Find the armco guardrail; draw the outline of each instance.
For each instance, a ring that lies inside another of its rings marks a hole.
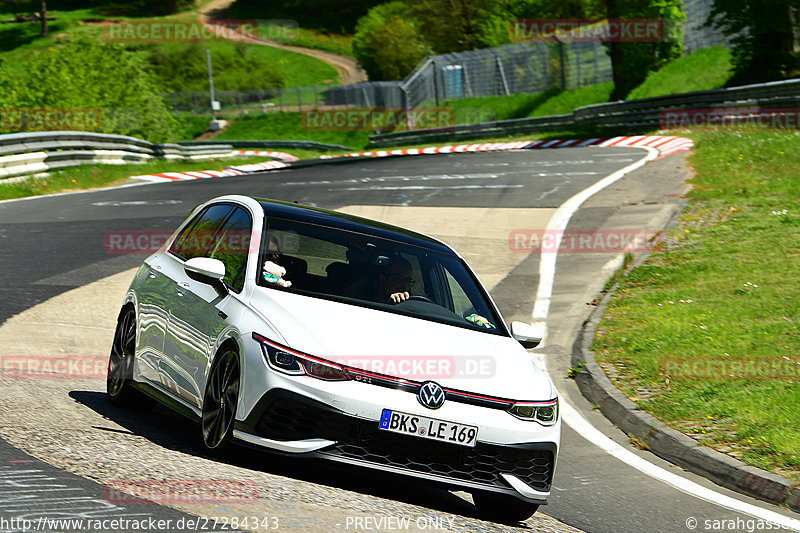
[[[661,127],[663,113],[668,110],[763,107],[800,107],[800,79],[790,80],[716,90],[699,91],[667,96],[591,105],[576,109],[572,114],[518,119],[434,129],[405,131],[374,135],[370,137],[370,146],[378,147],[392,145],[466,139],[522,133],[544,132],[572,128],[625,128],[630,131]]]
[[[229,155],[233,148],[231,144],[198,145],[186,146],[168,143],[151,143],[142,139],[120,135],[70,131],[36,132],[0,135],[0,179],[44,172],[55,169],[89,163],[106,163],[115,164],[141,162],[153,159],[202,159]]]
[[[235,147],[246,148],[292,148],[317,150],[340,151],[353,151],[354,149],[346,146],[309,141],[289,140],[228,140],[224,141],[182,141],[177,144],[184,146],[199,146],[197,145],[209,146],[229,144]]]

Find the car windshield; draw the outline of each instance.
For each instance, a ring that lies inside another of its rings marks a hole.
[[[423,247],[336,228],[273,218],[268,223],[262,245],[260,285],[439,322],[495,334],[507,335],[500,318],[489,301],[485,292],[460,258]],[[398,293],[405,293],[406,300],[396,303],[391,297]]]

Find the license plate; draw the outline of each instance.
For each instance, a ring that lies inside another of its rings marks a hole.
[[[416,436],[470,447],[474,447],[477,441],[478,428],[474,426],[459,424],[441,420],[384,409],[380,420],[379,429],[397,433]]]

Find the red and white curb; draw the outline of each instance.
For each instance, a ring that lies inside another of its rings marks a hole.
[[[233,167],[229,167],[223,170],[213,170],[182,172],[168,172],[155,174],[132,176],[131,179],[136,179],[154,182],[179,181],[234,176],[261,171],[287,168],[289,164],[279,161],[270,161],[270,162],[242,165]]]
[[[413,149],[361,152],[357,152],[333,156],[323,155],[319,159],[328,159],[362,157],[380,157],[453,153],[502,151],[536,149],[547,149],[594,146],[603,147],[649,147],[657,150],[660,158],[676,153],[690,150],[693,146],[693,141],[687,138],[672,136],[621,136],[619,137],[570,140],[526,141],[451,145]],[[287,168],[289,162],[299,160],[294,156],[281,152],[250,150],[235,150],[234,154],[240,156],[265,156],[281,159],[262,163],[233,166],[220,171],[174,172],[135,176],[131,178],[156,182],[189,180],[241,175],[248,173]]]
[[[298,161],[298,158],[290,154],[282,152],[257,150],[233,150],[232,154],[236,156],[263,156],[270,157],[287,162]]]
[[[360,152],[331,156],[319,156],[323,159],[328,159],[346,157],[382,157],[404,155],[417,155],[451,153],[499,151],[597,146],[604,147],[620,146],[641,147],[647,146],[659,150],[659,158],[667,156],[678,152],[691,150],[694,141],[687,138],[671,136],[620,136],[622,137],[569,140],[527,141],[452,145],[414,149]]]
[[[256,172],[286,168],[290,162],[299,160],[294,156],[287,153],[270,151],[248,150],[234,150],[231,155],[238,156],[265,156],[280,159],[261,163],[249,164],[228,167],[223,170],[213,170],[182,172],[168,172],[155,174],[132,176],[131,179],[155,182],[178,181],[233,176]]]

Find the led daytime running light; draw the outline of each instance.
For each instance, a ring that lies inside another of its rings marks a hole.
[[[558,419],[558,398],[545,402],[517,402],[507,411],[512,415],[522,420],[531,421],[535,421],[542,425],[549,426],[554,425]]]

